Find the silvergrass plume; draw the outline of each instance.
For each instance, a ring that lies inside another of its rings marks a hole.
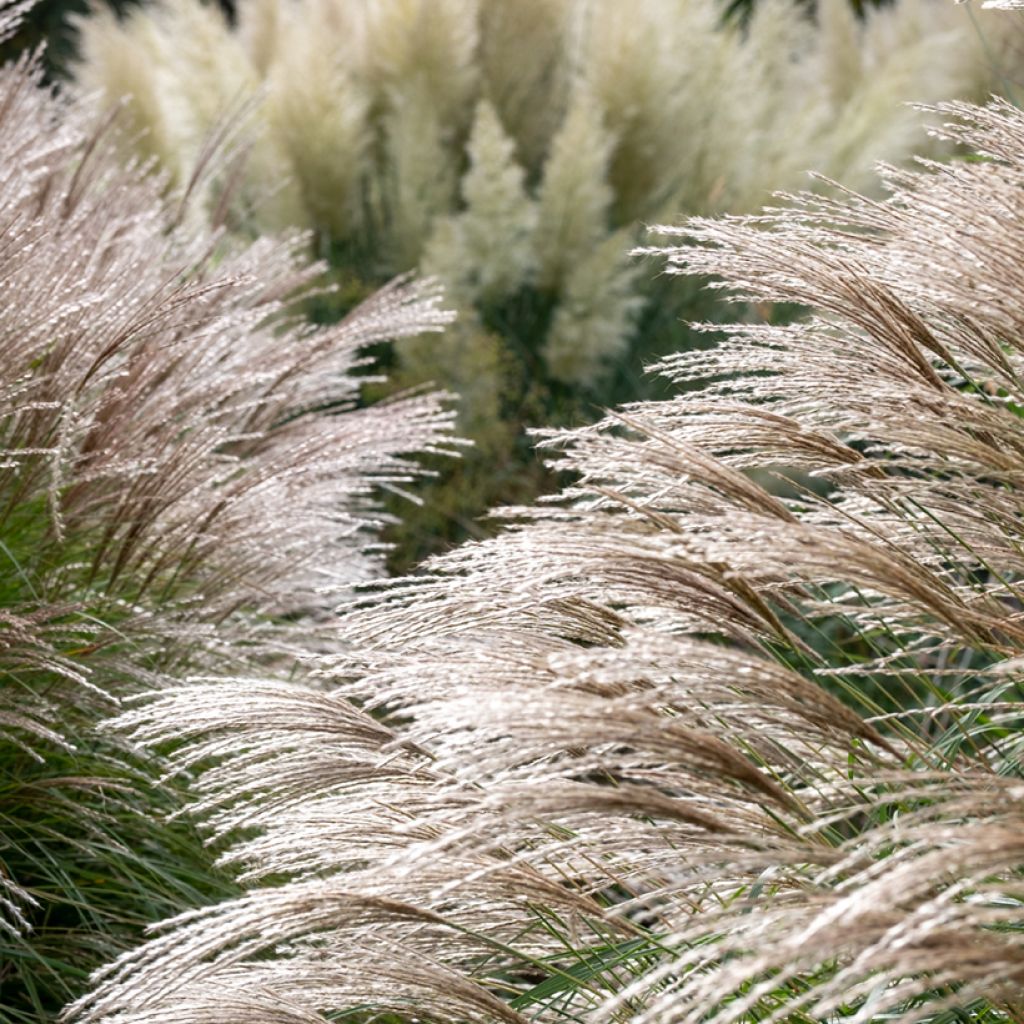
[[[1024,785],[1020,778],[1021,552],[1016,494],[1024,479],[1022,350],[1024,118],[1007,104],[943,106],[943,138],[971,146],[980,159],[883,172],[890,199],[797,197],[756,217],[697,221],[663,232],[683,241],[656,251],[676,273],[715,274],[731,299],[809,304],[816,312],[793,326],[745,325],[713,348],[668,358],[660,369],[682,388],[676,399],[626,408],[593,428],[544,436],[542,443],[578,480],[556,503],[511,511],[504,534],[434,561],[430,575],[391,583],[349,607],[336,629],[341,651],[320,661],[325,688],[280,681],[207,680],[159,693],[118,721],[132,739],[166,747],[177,770],[198,773],[196,813],[250,891],[240,899],[180,916],[96,977],[97,991],[71,1012],[82,1021],[314,1021],[365,1006],[430,1019],[707,1021],[932,1020],[959,1006],[982,1020],[1019,1020],[1024,1012],[1024,954],[1019,937],[1024,856]],[[755,470],[786,484],[788,496],[768,493],[750,478]]]
[[[0,1021],[41,1021],[80,989],[87,970],[132,942],[144,918],[227,892],[205,856],[190,863],[186,834],[145,818],[175,809],[178,788],[153,786],[161,767],[136,758],[122,741],[98,734],[94,724],[128,694],[211,672],[293,673],[290,651],[310,648],[337,590],[380,573],[378,491],[403,487],[419,473],[412,453],[448,450],[451,415],[434,395],[409,395],[366,408],[359,405],[361,349],[385,339],[439,329],[449,321],[433,283],[396,280],[330,329],[309,327],[297,311],[323,270],[305,261],[306,239],[296,234],[240,246],[207,227],[194,227],[182,199],[165,199],[162,180],[115,157],[113,120],[43,89],[38,60],[29,56],[0,69]],[[26,5],[1,6],[0,37],[12,31]]]
[[[1007,104],[941,106],[942,138],[971,147],[978,158],[882,172],[889,198],[795,196],[755,217],[700,220],[661,230],[673,244],[652,250],[675,273],[714,274],[726,299],[813,306],[797,324],[740,324],[712,347],[667,358],[659,369],[681,389],[673,399],[630,406],[590,428],[544,434],[540,443],[577,481],[552,503],[506,511],[504,533],[434,560],[425,575],[390,582],[348,606],[336,629],[344,650],[320,660],[324,686],[209,682],[157,693],[117,721],[132,739],[166,748],[178,769],[197,772],[195,813],[249,889],[242,898],[165,921],[148,943],[105,968],[69,1018],[111,1024],[333,1020],[343,1011],[387,1011],[426,1020],[742,1022],[1024,1020],[1024,783],[1020,773],[1024,625],[1019,492],[1024,484],[1024,115]]]

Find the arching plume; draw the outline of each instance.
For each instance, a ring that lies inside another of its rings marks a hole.
[[[87,971],[132,943],[152,918],[237,891],[226,874],[213,869],[190,827],[156,820],[179,805],[181,786],[154,784],[162,768],[93,728],[128,693],[181,682],[192,673],[294,675],[291,650],[316,648],[330,592],[379,574],[378,490],[402,487],[418,473],[413,453],[449,448],[450,417],[436,396],[418,394],[363,408],[359,400],[364,347],[390,338],[436,330],[449,320],[431,283],[397,280],[332,328],[313,328],[299,315],[323,268],[305,263],[301,235],[264,239],[241,249],[210,229],[192,227],[184,200],[165,200],[160,182],[114,155],[112,122],[43,88],[37,60],[28,57],[0,69],[0,1019],[7,1024],[50,1019],[80,990]],[[12,31],[25,5],[2,6],[0,36]]]
[[[1015,1021],[1024,1019],[1024,789],[1020,769],[1024,628],[1020,491],[1024,473],[1024,116],[998,101],[984,108],[952,104],[933,112],[977,157],[884,173],[889,199],[797,197],[756,217],[696,221],[663,232],[673,244],[654,250],[672,272],[711,275],[728,298],[810,307],[797,322],[742,324],[704,349],[668,358],[659,369],[679,387],[673,399],[623,408],[592,428],[545,435],[541,442],[576,481],[554,502],[505,512],[506,531],[433,561],[427,574],[385,585],[345,608],[336,630],[346,649],[317,661],[325,686],[200,684],[156,695],[119,719],[129,736],[167,750],[179,770],[198,773],[196,813],[249,888],[242,898],[168,922],[150,943],[114,962],[72,1017],[121,1024],[332,1020],[342,1011],[382,1010],[430,1020],[717,1022]]]

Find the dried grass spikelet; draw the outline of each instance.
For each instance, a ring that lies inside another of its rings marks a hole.
[[[327,58],[312,45],[309,52],[293,46],[291,60],[302,59],[302,75],[295,74],[292,84],[301,96],[297,103],[276,75],[272,81],[262,80],[252,59],[221,9],[191,0],[166,0],[152,15],[164,43],[175,42],[165,59],[167,73],[162,76],[159,64],[153,73],[166,83],[166,101],[186,140],[185,157],[189,168],[202,159],[209,139],[226,123],[231,125],[245,151],[240,173],[230,174],[227,182],[212,182],[208,206],[215,211],[223,207],[223,193],[233,197],[232,218],[246,227],[274,233],[313,226],[333,212],[341,222],[349,198],[343,187],[358,155],[359,106],[324,68]],[[312,119],[306,107],[314,104],[321,133],[337,132],[351,148],[353,159],[347,151],[340,170],[321,156],[322,135],[308,138],[306,159],[337,191],[327,209],[317,201],[321,193],[308,194],[310,172],[305,161],[297,162],[294,157],[294,127],[308,127]],[[327,113],[295,81],[336,86],[335,102]]]
[[[210,139],[233,133],[244,144],[245,158],[240,170],[227,170],[228,160],[221,175],[204,175],[205,195],[190,205],[208,221],[220,213],[225,192],[234,199],[233,219],[259,223],[270,232],[309,226],[310,220],[297,196],[287,155],[287,137],[270,129],[257,114],[265,90],[255,67],[219,10],[187,0],[168,0],[154,7],[148,18],[121,19],[109,10],[75,20],[82,54],[76,68],[80,90],[90,102],[98,98],[107,106],[125,105],[126,115],[119,119],[123,157],[139,152],[168,174],[172,189],[194,188],[193,171],[207,159]]]
[[[822,0],[817,9],[817,17],[821,39],[822,49],[829,53],[830,59],[823,69],[831,100],[834,104],[849,97],[859,80],[863,64],[862,54],[859,46],[860,36],[857,15],[852,5],[834,0]]]
[[[860,60],[862,47],[856,15],[846,38],[837,39],[825,0],[812,23],[794,0],[765,0],[752,10],[748,32],[723,40],[721,58],[706,72],[717,76],[718,88],[723,91],[721,123],[701,128],[710,137],[697,183],[681,182],[682,196],[690,199],[686,208],[696,210],[695,201],[710,211],[746,212],[758,208],[768,199],[767,178],[799,184],[805,179],[809,155],[816,166],[829,155],[827,139],[836,111],[855,100],[849,95],[836,95],[835,80],[851,57]],[[743,154],[727,168],[710,157],[717,150]],[[704,191],[703,196],[693,194],[698,184]]]
[[[20,27],[25,14],[34,6],[35,0],[4,0],[3,4],[0,4],[0,41],[6,41],[12,37]]]
[[[201,140],[221,118],[226,108],[251,94],[256,89],[257,79],[252,65],[220,8],[179,0],[169,0],[159,11],[159,15],[165,22],[161,36],[175,40],[176,46],[164,56],[180,66],[173,80],[183,99],[182,109],[188,122],[188,136],[196,140]]]
[[[543,353],[550,376],[561,382],[586,388],[596,386],[627,350],[643,300],[638,285],[639,267],[626,256],[632,235],[627,231],[610,232],[614,193],[608,181],[610,158],[615,147],[613,138],[604,126],[601,111],[584,84],[578,83],[564,121],[553,141],[538,194],[535,244],[538,286],[560,296],[543,344]]]
[[[358,563],[360,521],[374,522],[367,499],[368,481],[400,485],[414,469],[400,453],[437,446],[448,417],[433,400],[415,396],[381,408],[351,409],[360,383],[353,373],[361,347],[391,337],[438,328],[447,321],[433,285],[395,282],[331,330],[316,330],[281,315],[313,282],[319,270],[300,261],[301,238],[292,237],[216,253],[217,235],[176,229],[153,184],[118,166],[100,124],[90,123],[85,109],[69,108],[35,91],[35,69],[17,65],[3,70],[5,247],[2,286],[11,300],[5,307],[3,466],[7,481],[7,521],[21,505],[40,500],[47,544],[95,543],[89,560],[76,570],[84,583],[142,600],[172,578],[202,580],[203,615],[215,620],[240,603],[269,609],[274,589],[301,604],[315,594],[324,547],[346,546]],[[344,411],[340,416],[315,415],[325,405]]]
[[[382,227],[384,257],[391,265],[411,268],[419,265],[437,220],[450,214],[455,205],[459,189],[459,155],[451,140],[449,128],[440,120],[437,110],[421,92],[407,91],[392,96],[383,128],[384,144],[388,154],[382,172],[374,183],[379,192],[378,222]]]
[[[867,180],[878,160],[892,160],[888,153],[923,153],[927,142],[921,120],[907,103],[894,107],[891,98],[909,87],[920,101],[927,95],[937,100],[975,96],[980,98],[995,88],[992,63],[998,64],[998,57],[986,57],[986,46],[994,54],[1004,47],[1012,47],[1019,26],[1000,24],[987,15],[970,34],[964,31],[964,12],[947,3],[936,8],[921,0],[912,0],[897,7],[878,11],[867,23],[844,26],[854,39],[845,45],[859,49],[858,63],[845,62],[849,77],[844,84],[836,83],[842,101],[832,106],[834,118],[829,127],[828,157],[815,169],[839,181],[850,182]],[[832,47],[822,46],[820,68],[834,67]],[[838,32],[829,41],[842,47]]]
[[[644,0],[632,8],[609,4],[589,5],[582,30],[580,72],[603,110],[606,127],[616,142],[609,176],[615,190],[617,219],[627,223],[666,202],[677,183],[686,181],[697,172],[703,146],[693,141],[706,138],[707,127],[714,131],[713,118],[691,99],[699,87],[701,92],[720,83],[714,70],[724,46],[730,46],[728,35],[718,30],[718,12],[709,4],[679,4],[672,0]],[[686,41],[687,60],[679,61],[677,44]]]
[[[167,76],[163,71],[167,58],[161,49],[166,42],[157,24],[136,20],[121,21],[111,9],[103,9],[76,23],[81,59],[79,81],[84,91],[97,94],[110,106],[123,101],[126,108],[121,120],[129,148],[146,158],[155,158],[174,184],[181,186],[188,175],[181,121],[169,107],[174,84],[166,81]]]
[[[252,148],[225,222],[244,232],[310,226],[345,278],[371,285],[414,268],[439,270],[490,329],[501,322],[507,358],[523,364],[518,376],[551,407],[563,407],[566,382],[588,390],[629,379],[614,362],[635,340],[635,309],[659,292],[608,259],[616,232],[690,214],[756,210],[775,189],[801,188],[809,166],[852,188],[871,189],[875,159],[905,162],[926,140],[906,102],[982,97],[1011,85],[1018,60],[1006,29],[977,14],[982,42],[966,11],[943,0],[906,0],[853,18],[846,0],[823,0],[818,18],[797,0],[761,0],[743,29],[706,1],[644,0],[632,6],[591,0],[256,0],[241,5],[236,30],[198,0],[166,0],[131,14],[121,28],[107,18],[86,22],[87,55],[77,74],[115,98],[132,88],[140,133],[151,119],[149,151],[167,160],[177,181],[184,180],[214,115],[235,112],[240,95],[259,97],[241,126]],[[564,213],[573,210],[588,261],[556,246]],[[480,109],[493,111],[489,164],[493,174],[480,175]],[[533,399],[521,389],[505,398],[506,408],[529,408]],[[458,378],[439,362],[429,376],[453,387]],[[487,183],[479,202],[466,201],[475,181]],[[220,211],[221,188],[213,187],[209,208]],[[578,95],[588,94],[594,109],[584,117]],[[607,216],[585,218],[604,205],[610,188]],[[602,331],[594,322],[600,316],[617,325]],[[473,241],[459,237],[475,223]],[[155,37],[133,51],[129,42]],[[659,352],[671,342],[654,337]]]
[[[223,1020],[208,996],[221,981],[243,1000],[232,1020],[260,1019],[259,1000],[281,999],[295,1019],[319,1020],[360,1005],[454,1019],[675,1021],[936,1021],[944,1011],[991,1022],[1024,1018],[1022,717],[1020,488],[1024,478],[1024,280],[1024,116],[1007,104],[944,106],[944,139],[967,144],[984,159],[885,173],[889,199],[799,197],[758,217],[695,221],[665,232],[681,241],[657,251],[676,272],[714,275],[730,297],[812,306],[809,317],[789,326],[739,325],[714,347],[667,358],[661,370],[682,387],[674,399],[629,406],[593,427],[545,435],[544,444],[577,479],[555,502],[509,511],[505,533],[434,559],[427,574],[390,582],[347,608],[338,628],[349,647],[319,662],[330,687],[259,686],[228,709],[227,689],[202,683],[158,696],[128,712],[119,724],[139,741],[167,747],[182,770],[213,763],[199,778],[197,813],[217,837],[246,833],[224,856],[255,884],[286,880],[186,919],[112,966],[76,1012],[82,1021],[174,1019]],[[790,497],[767,491],[750,478],[755,469],[788,481]]]
[[[288,22],[287,14],[280,0],[251,0],[240,7],[236,12],[240,40],[253,66],[262,79],[266,78],[271,66],[278,57],[281,33]]]

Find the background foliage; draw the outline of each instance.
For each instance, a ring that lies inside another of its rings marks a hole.
[[[398,347],[393,374],[399,384],[433,379],[459,395],[462,427],[478,448],[446,473],[403,535],[398,565],[473,527],[471,519],[496,501],[527,498],[547,481],[523,436],[523,426],[590,421],[601,407],[652,393],[641,372],[643,361],[693,342],[679,319],[720,315],[692,289],[668,289],[655,269],[627,257],[645,222],[689,214],[755,210],[774,189],[800,187],[810,166],[852,187],[870,188],[874,160],[904,161],[928,141],[905,101],[981,97],[1007,84],[1002,72],[1017,65],[1012,33],[990,31],[981,15],[935,0],[904,0],[858,19],[845,0],[822,0],[813,14],[793,0],[761,0],[740,28],[715,2],[647,0],[631,5],[591,0],[299,0],[254,0],[240,8],[237,27],[195,0],[168,0],[119,23],[111,14],[83,22],[79,83],[114,100],[131,93],[129,132],[137,152],[157,158],[178,183],[186,179],[208,134],[231,113],[250,140],[246,172],[232,178],[231,225],[252,233],[297,224],[311,228],[341,287],[334,304],[319,304],[313,315],[328,321],[386,277],[414,266],[441,277],[461,317],[444,338],[411,339]]]

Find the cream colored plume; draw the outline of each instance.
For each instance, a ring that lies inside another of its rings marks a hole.
[[[643,276],[614,271],[599,253],[605,241],[636,234],[644,222],[692,214],[754,211],[776,190],[803,187],[810,168],[855,189],[873,189],[875,161],[903,163],[930,143],[908,103],[981,98],[1012,85],[1020,55],[1012,27],[941,0],[904,0],[855,18],[846,0],[822,0],[815,20],[797,0],[760,0],[745,29],[724,20],[712,0],[514,0],[254,0],[241,5],[236,29],[199,0],[162,0],[119,21],[108,16],[83,19],[79,83],[116,101],[128,95],[128,135],[141,152],[157,158],[180,186],[185,182],[210,130],[233,118],[251,148],[242,185],[212,182],[208,206],[216,210],[225,188],[233,198],[229,224],[242,231],[277,230],[290,223],[315,229],[319,245],[348,255],[345,272],[375,282],[417,266],[438,269],[479,315],[494,300],[512,303],[541,289],[554,310],[530,328],[532,366],[545,348],[565,354],[549,364],[569,383],[593,388],[627,353],[637,310],[654,289]],[[618,327],[606,333],[587,326],[582,306],[608,314]],[[510,168],[504,186],[496,173],[479,189],[484,141],[491,166]],[[451,367],[438,363],[433,376],[452,383]],[[579,268],[584,250],[593,265]]]

